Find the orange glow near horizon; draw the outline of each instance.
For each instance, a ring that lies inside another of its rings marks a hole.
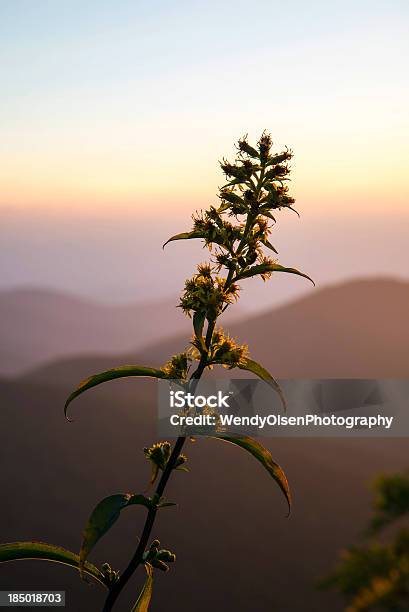
[[[80,156],[57,156],[48,160],[46,156],[33,160],[25,157],[2,159],[2,185],[0,207],[14,207],[34,212],[35,209],[65,211],[69,209],[91,213],[102,212],[109,214],[121,210],[166,214],[171,211],[176,212],[201,208],[216,201],[217,188],[223,183],[223,177],[218,167],[217,160],[212,151],[206,151],[207,155],[193,156],[182,164],[183,155],[172,158],[169,152],[163,156],[171,162],[153,164],[149,158],[133,158],[130,151],[128,159],[119,159],[107,154],[103,158]],[[359,151],[344,157],[319,156],[319,152],[312,150],[309,155],[307,145],[303,156],[294,156],[291,191],[301,206],[307,201],[310,212],[325,213],[330,205],[333,210],[341,207],[343,213],[357,212],[364,215],[370,212],[379,214],[408,213],[409,180],[404,155],[375,159],[372,151]]]
[[[95,1],[81,8],[81,20],[74,4],[69,3],[63,24],[57,7],[47,3],[22,15],[11,7],[5,10],[4,67],[3,83],[6,93],[0,114],[3,125],[0,149],[1,207],[54,210],[112,214],[117,210],[137,209],[141,214],[152,204],[161,213],[199,208],[215,198],[223,179],[216,161],[234,156],[234,142],[246,132],[253,143],[265,128],[271,132],[279,151],[285,144],[294,150],[293,192],[298,201],[306,203],[319,214],[340,207],[342,213],[406,214],[409,193],[407,108],[409,88],[405,69],[409,48],[404,7],[375,8],[351,2],[333,3],[329,9],[324,2],[307,8],[298,0],[295,5],[274,10],[274,3],[261,2],[262,10],[249,14],[246,4],[236,3],[232,12],[227,4],[209,2],[206,14],[191,4],[188,11],[162,4],[159,22],[153,10],[125,2],[121,12],[112,7],[101,13]],[[56,38],[55,18],[60,28]],[[274,21],[274,37],[269,29]],[[31,26],[34,18],[39,30]]]

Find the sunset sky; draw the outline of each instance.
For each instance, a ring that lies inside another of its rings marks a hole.
[[[266,2],[173,2],[4,0],[0,2],[1,63],[0,215],[3,270],[0,276],[0,287],[27,285],[51,286],[114,300],[166,295],[192,266],[199,248],[176,245],[165,266],[159,243],[170,233],[190,228],[190,211],[214,203],[218,185],[223,182],[216,161],[233,153],[233,142],[245,133],[255,140],[264,128],[271,130],[278,149],[287,144],[294,150],[293,190],[304,218],[286,218],[277,233],[283,262],[305,268],[322,283],[359,274],[393,274],[407,277],[409,225],[409,156],[408,3],[403,1]],[[136,259],[142,256],[152,260],[152,273],[163,274],[160,288],[154,286],[146,269],[132,280],[123,271],[123,258]],[[106,271],[101,278],[99,265],[102,259]]]

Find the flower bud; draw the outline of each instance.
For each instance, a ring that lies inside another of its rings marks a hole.
[[[266,165],[273,165],[280,164],[284,161],[289,160],[291,159],[293,155],[291,151],[287,150],[280,154],[274,156],[270,158],[268,164]]]
[[[150,562],[152,566],[165,572],[169,571],[169,567],[162,561],[155,558],[150,561]]]
[[[170,551],[165,549],[161,549],[163,550],[159,550],[156,556],[156,559],[162,561],[170,562],[174,562],[176,559],[176,555]]]
[[[260,159],[263,163],[264,162],[268,159],[269,153],[272,143],[271,135],[264,131],[258,143],[259,150],[260,154]]]
[[[180,454],[175,463],[175,469],[177,469],[181,466],[185,464],[188,460],[188,459],[185,454]]]
[[[238,147],[241,152],[245,153],[254,158],[258,158],[259,155],[257,150],[252,147],[252,146],[248,144],[247,139],[245,136],[243,139],[238,141]]]
[[[268,171],[265,175],[265,179],[268,180],[284,176],[284,175],[288,174],[289,170],[287,166],[281,165],[276,165],[276,166]]]
[[[233,204],[243,205],[243,201],[241,197],[234,193],[234,192],[226,190],[221,190],[220,194],[220,198],[229,202]]]

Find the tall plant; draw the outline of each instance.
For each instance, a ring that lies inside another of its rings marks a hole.
[[[148,377],[160,379],[176,379],[194,387],[207,368],[219,365],[230,369],[237,368],[251,372],[272,386],[286,404],[279,385],[264,367],[249,357],[247,346],[239,344],[217,324],[219,316],[238,298],[241,280],[259,276],[265,281],[275,272],[291,273],[312,280],[297,269],[282,266],[265,252],[278,253],[270,241],[271,228],[276,222],[275,213],[283,209],[293,210],[294,199],[288,194],[289,165],[292,153],[287,149],[280,153],[273,153],[271,136],[264,131],[256,147],[250,145],[246,137],[239,141],[237,154],[233,164],[224,159],[220,166],[228,182],[219,191],[219,204],[193,215],[193,229],[170,238],[167,243],[180,240],[202,239],[210,252],[210,260],[197,266],[197,271],[185,284],[179,305],[193,323],[193,336],[188,349],[174,356],[160,369],[143,366],[126,365],[94,375],[83,381],[66,401],[65,414],[72,401],[86,391],[102,383],[121,377]],[[187,437],[179,437],[172,446],[169,442],[161,441],[144,450],[145,457],[151,462],[153,469],[152,484],[157,481],[156,489],[151,497],[138,493],[115,494],[103,499],[92,512],[84,531],[79,555],[53,545],[35,542],[16,542],[0,546],[0,561],[31,558],[60,562],[79,570],[82,576],[89,575],[109,591],[102,612],[109,612],[136,569],[142,567],[146,572],[146,582],[132,610],[136,612],[147,610],[151,599],[154,570],[167,571],[176,558],[173,553],[161,547],[157,538],[150,542],[157,514],[163,508],[172,504],[164,498],[165,489],[173,470],[185,469],[187,458],[182,452]],[[146,509],[146,520],[134,554],[127,567],[121,573],[112,569],[107,562],[98,568],[87,560],[97,541],[114,525],[122,510],[132,505],[140,505]],[[284,495],[290,510],[291,500],[287,479],[282,469],[273,459],[269,451],[257,441],[247,436],[228,436],[214,432],[214,437],[240,447],[253,455],[277,483]]]

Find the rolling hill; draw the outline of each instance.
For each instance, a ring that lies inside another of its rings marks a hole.
[[[261,612],[268,610],[280,612],[340,612],[345,608],[337,595],[316,591],[315,581],[333,566],[340,549],[358,541],[369,515],[368,481],[378,472],[399,470],[407,466],[407,439],[289,439],[263,440],[286,471],[293,492],[294,508],[290,518],[285,518],[286,506],[277,486],[254,459],[241,450],[218,440],[200,439],[194,444],[187,443],[185,451],[189,459],[189,473],[174,473],[166,497],[180,506],[161,511],[153,536],[177,553],[177,561],[168,574],[156,573],[152,612],[168,609],[180,612],[204,612],[210,609]],[[102,497],[115,493],[146,491],[150,470],[142,452],[143,446],[156,440],[155,385],[152,381],[118,381],[89,393],[77,402],[72,411],[75,422],[69,423],[63,419],[62,408],[66,392],[64,388],[7,382],[0,383],[1,410],[0,459],[7,468],[1,471],[1,540],[41,539],[78,551],[81,531],[91,510]],[[0,565],[0,588],[5,589],[59,589],[67,591],[67,611],[86,612],[101,610],[104,592],[86,584],[70,569],[33,561]],[[144,509],[135,507],[123,512],[120,520],[98,544],[91,556],[98,565],[108,561],[115,568],[123,567],[131,555],[144,515]],[[129,610],[136,597],[137,579],[127,590],[118,610]]]
[[[409,283],[390,279],[373,279],[352,281],[322,288],[294,302],[252,317],[236,321],[226,326],[230,333],[249,345],[253,358],[262,363],[278,378],[404,378],[409,376]],[[185,349],[187,336],[176,334],[172,337],[134,350],[126,354],[90,355],[77,359],[66,359],[53,362],[27,373],[26,380],[47,383],[75,383],[91,373],[118,365],[133,362],[157,366],[163,364],[171,354]]]
[[[178,299],[155,302],[141,302],[125,305],[108,305],[85,299],[69,294],[53,291],[35,289],[21,289],[0,292],[0,376],[17,376],[46,362],[92,354],[101,355],[129,351],[158,341],[175,333],[190,333],[190,324],[177,305]],[[241,308],[228,315],[229,320],[235,320],[242,312]]]
[[[277,488],[251,456],[218,440],[201,440],[186,447],[191,473],[174,474],[167,497],[180,503],[178,509],[163,510],[154,534],[177,553],[179,559],[169,574],[157,576],[153,612],[167,606],[180,612],[203,611],[213,608],[246,612],[322,612],[343,610],[343,602],[334,594],[316,592],[314,581],[332,567],[341,548],[358,541],[369,515],[368,481],[378,472],[407,468],[407,439],[270,439],[265,442],[288,475],[295,502],[292,518],[284,519],[285,506]],[[89,374],[127,361],[162,364],[170,353],[183,348],[186,340],[178,333],[173,337],[123,354],[91,355],[54,361],[13,380],[0,381],[1,428],[0,433],[0,459],[7,467],[0,476],[2,494],[1,519],[3,541],[30,538],[52,541],[77,551],[81,531],[90,511],[101,497],[118,492],[145,491],[149,470],[140,448],[156,440],[155,384],[151,381],[129,380],[115,381],[82,397],[73,407],[74,424],[64,421],[61,408],[71,386]],[[383,279],[350,282],[319,290],[289,305],[231,324],[230,331],[251,345],[253,357],[263,362],[279,377],[408,377],[409,367],[409,334],[408,327],[409,283]],[[42,563],[6,564],[0,568],[0,587],[66,589],[69,596],[66,609],[75,612],[98,610],[104,594],[80,581],[74,573]],[[144,511],[130,510],[96,548],[93,559],[121,568],[130,556]],[[128,610],[136,592],[128,590],[120,609]],[[184,593],[175,604],[174,593]]]
[[[180,332],[187,328],[187,324],[182,314],[171,301],[154,303],[138,303],[126,305],[106,305],[79,298],[73,295],[44,290],[21,289],[0,292],[0,374],[5,375],[16,375],[45,361],[92,352],[99,353],[126,351],[152,341],[157,341],[170,330]]]

